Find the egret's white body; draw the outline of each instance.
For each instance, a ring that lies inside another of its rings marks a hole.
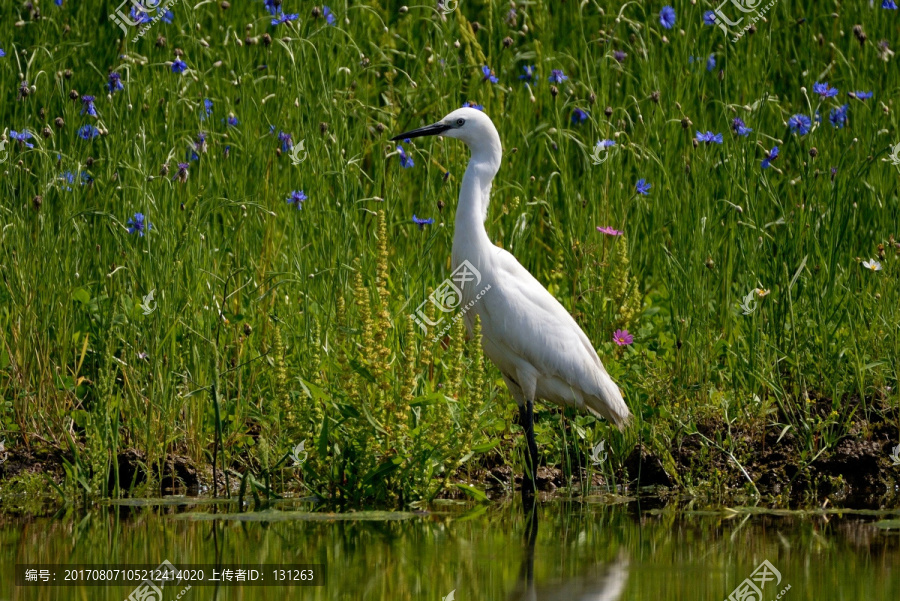
[[[471,150],[471,158],[462,180],[452,248],[452,262],[454,270],[467,260],[483,277],[477,287],[470,283],[462,288],[462,307],[473,301],[474,305],[465,315],[466,327],[472,332],[475,312],[480,317],[484,353],[500,370],[513,396],[522,409],[527,408],[527,420],[531,420],[531,407],[535,399],[543,399],[561,405],[573,406],[604,417],[621,428],[629,421],[630,413],[618,388],[606,371],[590,341],[566,309],[509,252],[492,244],[484,227],[492,182],[500,167],[503,152],[499,135],[489,116],[474,108],[462,108],[452,112],[436,124],[399,135],[393,139],[426,135],[439,135],[461,139]],[[534,446],[529,424],[524,424]],[[489,285],[487,292],[476,298]]]

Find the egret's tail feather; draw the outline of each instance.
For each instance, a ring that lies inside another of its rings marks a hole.
[[[617,385],[604,370],[600,375],[600,395],[585,395],[585,404],[593,413],[598,413],[622,430],[631,420],[632,416]]]

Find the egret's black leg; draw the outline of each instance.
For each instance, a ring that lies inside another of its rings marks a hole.
[[[534,436],[533,407],[533,401],[528,400],[524,405],[520,406],[520,420],[525,432],[526,441],[525,468],[522,485],[522,490],[523,500],[526,500],[533,496],[536,490],[535,484],[538,455],[536,442]]]

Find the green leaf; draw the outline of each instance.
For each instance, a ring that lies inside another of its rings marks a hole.
[[[456,402],[452,399],[451,399],[441,392],[437,391],[416,398],[410,402],[410,407],[427,406],[435,404],[439,402]]]
[[[788,424],[788,425],[784,427],[778,438],[776,442],[776,444],[779,442],[792,426],[792,425]]]
[[[326,417],[323,422],[319,437],[317,448],[318,453],[320,458],[324,458],[327,457],[328,443],[328,439],[329,421]]]
[[[309,397],[318,400],[330,400],[331,396],[321,388],[301,378],[298,378],[301,386]]]
[[[75,424],[80,428],[85,428],[89,425],[90,421],[90,415],[87,411],[81,410],[73,410],[70,414]]]
[[[495,440],[476,445],[472,447],[472,452],[476,454],[484,453],[491,450],[495,448],[500,445],[500,440],[496,439]]]
[[[400,464],[394,460],[399,458],[392,458],[383,462],[365,477],[363,481],[365,485],[370,485],[396,471]]]
[[[354,406],[347,404],[339,404],[338,408],[341,414],[345,418],[351,418],[358,419],[361,415],[359,411]]]
[[[376,380],[373,374],[363,365],[357,361],[351,358],[350,363],[351,367],[361,376],[365,379],[371,383],[376,383]]]
[[[84,305],[88,305],[90,302],[90,294],[86,289],[82,288],[76,288],[72,294],[72,300],[78,302]]]
[[[485,492],[473,486],[461,483],[454,484],[475,500],[479,502],[486,502],[489,500]]]
[[[362,404],[361,407],[365,416],[367,420],[373,428],[377,431],[382,434],[387,435],[386,431],[383,427],[371,414],[366,404]]]
[[[807,262],[808,256],[807,254],[802,260],[800,265],[794,274],[789,285],[789,290],[793,288],[797,280],[800,276]]]

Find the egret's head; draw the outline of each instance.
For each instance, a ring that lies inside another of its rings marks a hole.
[[[433,135],[456,138],[465,142],[470,148],[475,153],[483,149],[491,149],[495,147],[498,154],[500,150],[499,136],[490,118],[483,112],[473,108],[465,107],[453,111],[434,124],[406,132],[393,137],[391,141],[396,141],[411,138]]]

